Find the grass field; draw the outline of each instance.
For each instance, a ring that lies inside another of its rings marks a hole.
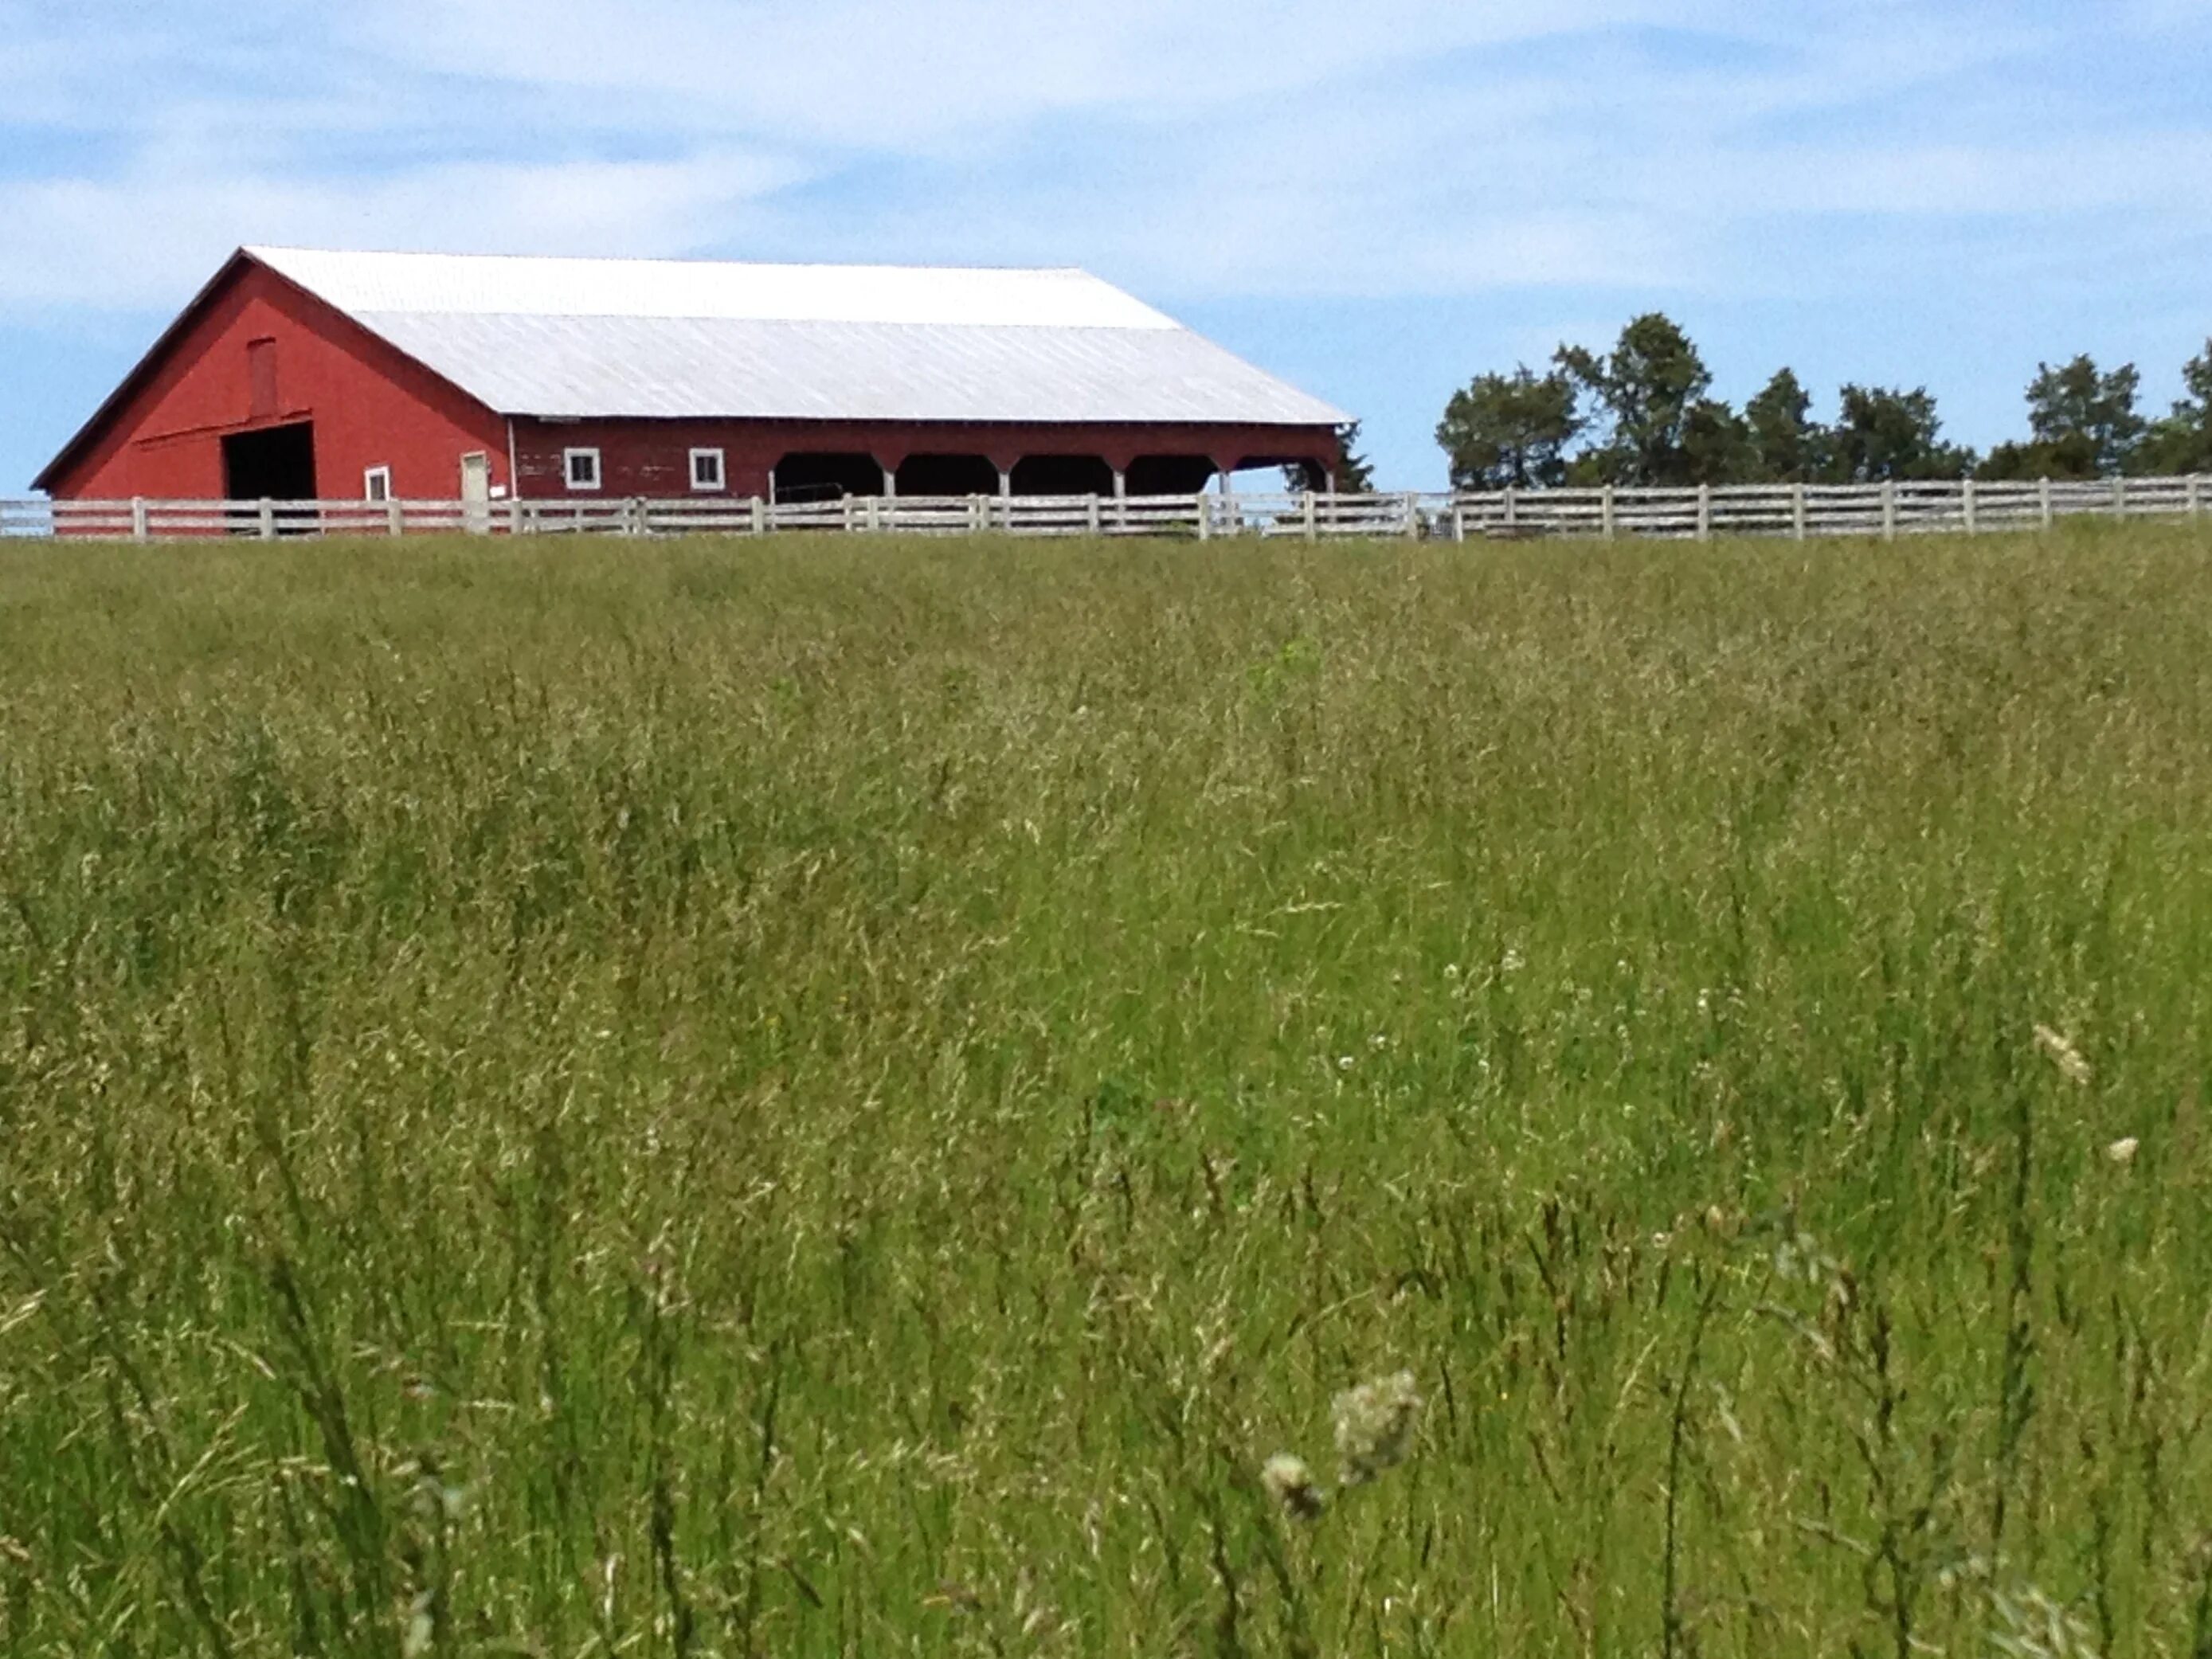
[[[2212,1655],[2212,534],[2075,527],[2054,538],[1808,547],[562,544],[0,550],[0,1651],[25,1654],[637,1655]],[[1341,1485],[1332,1401],[1403,1370],[1422,1402],[1403,1462]],[[1301,1516],[1261,1479],[1280,1453],[1312,1466]]]

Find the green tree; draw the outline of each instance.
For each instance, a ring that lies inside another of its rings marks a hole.
[[[1686,482],[1695,483],[1722,485],[1749,482],[1755,475],[1756,451],[1748,422],[1724,401],[1703,398],[1691,407],[1684,422],[1682,441]]]
[[[1942,442],[1934,397],[1923,387],[1910,392],[1846,385],[1841,389],[1839,418],[1828,434],[1826,477],[1844,483],[1960,478],[1973,469],[1976,459],[1972,450]]]
[[[1757,482],[1808,482],[1820,476],[1825,461],[1826,434],[1811,415],[1812,398],[1790,368],[1784,368],[1746,405],[1745,415],[1753,458],[1748,476]]]
[[[2001,445],[1983,465],[1982,477],[2090,478],[2129,471],[2149,426],[2136,409],[2141,375],[2131,363],[2106,374],[2089,356],[2083,355],[2057,368],[2044,362],[2027,391],[2031,435],[2028,443]]]
[[[1694,482],[1695,467],[1687,442],[1692,422],[1711,386],[1711,375],[1696,348],[1681,329],[1662,313],[1641,314],[1626,325],[1610,356],[1601,356],[1578,347],[1562,347],[1554,361],[1576,385],[1589,392],[1605,421],[1605,438],[1577,460],[1577,474],[1620,484],[1668,485]]]
[[[2208,339],[2204,352],[2184,367],[2184,380],[2189,396],[2174,403],[2171,413],[2151,426],[2137,453],[2137,465],[2142,471],[2173,476],[2212,471],[2212,339]]]
[[[1565,448],[1582,428],[1573,381],[1559,370],[1540,377],[1523,365],[1510,374],[1481,374],[1451,398],[1437,430],[1437,441],[1448,454],[1454,488],[1489,489],[1552,485],[1563,481]]]

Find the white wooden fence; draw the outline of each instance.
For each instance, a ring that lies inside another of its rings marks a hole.
[[[854,533],[1217,537],[1483,538],[1558,537],[1704,539],[1741,534],[1796,539],[2045,529],[2064,516],[2201,520],[2212,503],[2212,477],[2071,482],[1950,483],[1520,490],[1455,494],[1257,494],[1133,498],[1056,497],[866,498],[775,505],[757,499],[342,501],[0,501],[0,538],[77,538],[148,542],[239,536],[399,536],[421,533],[679,535],[757,535],[809,531]]]

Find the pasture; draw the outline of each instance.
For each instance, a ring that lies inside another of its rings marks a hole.
[[[41,1655],[1358,1656],[2212,1655],[2212,532],[2078,524],[2046,536],[1797,544],[1121,544],[851,539],[0,547],[0,1651]],[[1420,1402],[1398,1463],[1332,1443],[1336,1396],[1405,1371]]]

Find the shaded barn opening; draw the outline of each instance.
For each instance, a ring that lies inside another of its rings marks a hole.
[[[1210,459],[1194,456],[1144,456],[1133,460],[1127,472],[1127,491],[1131,496],[1187,495],[1204,491],[1217,471]]]
[[[316,474],[312,422],[224,436],[222,442],[227,497],[234,501],[299,501],[316,499]]]
[[[835,501],[848,496],[881,496],[884,487],[884,470],[872,456],[862,453],[801,453],[785,455],[776,465],[772,476],[774,501],[789,503]]]
[[[1012,472],[1012,491],[1017,496],[1110,496],[1115,493],[1114,470],[1104,459],[1095,456],[1032,456],[1018,460]]]
[[[910,456],[896,469],[897,488],[901,496],[929,497],[957,497],[999,495],[1001,479],[996,464],[986,457],[971,455],[923,455]]]
[[[226,498],[234,501],[311,501],[318,498],[313,422],[309,422],[227,435],[222,441]],[[276,514],[278,530],[296,534],[313,528],[313,513],[296,511]],[[257,533],[259,522],[258,513],[235,513],[230,515],[233,533]]]

